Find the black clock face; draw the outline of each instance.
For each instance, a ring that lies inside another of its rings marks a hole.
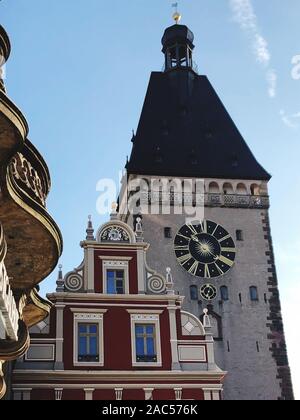
[[[216,287],[210,284],[206,284],[202,286],[200,290],[200,294],[203,299],[207,301],[211,301],[215,299],[217,296],[217,291]]]
[[[212,221],[204,220],[196,224],[188,224],[183,226],[179,231],[175,239],[174,244],[175,253],[178,261],[181,266],[192,275],[203,278],[215,278],[223,275],[230,270],[234,263],[236,255],[235,243],[230,235],[223,227]]]

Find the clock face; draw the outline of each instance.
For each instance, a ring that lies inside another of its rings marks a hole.
[[[180,229],[175,239],[174,244],[175,253],[178,261],[181,266],[192,275],[201,278],[214,278],[222,276],[229,271],[234,264],[236,253],[235,244],[231,236],[223,227],[212,221],[204,220],[198,223],[186,224]]]
[[[116,242],[129,242],[129,237],[127,232],[121,228],[117,226],[113,226],[106,229],[105,229],[101,235],[101,241]]]
[[[203,299],[207,301],[211,301],[215,299],[217,296],[217,291],[216,287],[210,284],[206,284],[202,286],[200,290],[200,294]]]

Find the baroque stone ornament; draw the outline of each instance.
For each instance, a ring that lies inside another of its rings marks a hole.
[[[72,292],[76,292],[80,291],[83,287],[83,280],[81,276],[79,274],[71,273],[70,275],[66,277],[65,284],[65,289],[68,291]]]
[[[165,292],[166,288],[166,280],[161,277],[157,276],[153,276],[148,279],[148,291],[154,294],[161,294]]]
[[[12,160],[10,166],[12,173],[16,180],[20,182],[25,189],[28,190],[31,196],[36,199],[44,206],[46,201],[47,193],[43,187],[42,182],[36,169],[34,169],[30,162],[21,154],[23,153],[17,153]]]
[[[118,226],[110,226],[102,232],[101,237],[101,242],[129,242],[130,240],[128,233],[125,230]]]

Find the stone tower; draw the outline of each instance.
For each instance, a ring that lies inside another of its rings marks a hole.
[[[120,196],[119,211],[121,219],[135,225],[137,213],[142,216],[145,241],[151,244],[148,256],[149,263],[157,272],[162,272],[166,266],[171,267],[176,291],[185,297],[184,308],[201,318],[204,307],[208,306],[213,322],[218,365],[228,373],[225,385],[224,399],[233,400],[261,400],[294,399],[286,348],[269,219],[268,183],[271,177],[256,160],[206,76],[199,76],[193,59],[194,35],[186,26],[177,24],[166,29],[162,41],[165,58],[165,71],[152,73],[137,132],[132,138],[133,146]],[[133,211],[129,209],[132,197],[137,197]]]

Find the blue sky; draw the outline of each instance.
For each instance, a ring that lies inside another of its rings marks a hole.
[[[61,228],[64,238],[64,251],[61,261],[66,272],[81,263],[82,253],[78,243],[84,238],[88,213],[92,214],[96,227],[106,219],[96,213],[96,182],[102,178],[118,178],[118,171],[124,167],[126,156],[130,154],[131,130],[136,129],[151,70],[162,70],[163,60],[160,42],[164,29],[171,24],[171,0],[109,0],[3,0],[0,5],[1,23],[9,33],[12,44],[12,54],[6,69],[8,94],[26,115],[30,126],[30,138],[44,156],[50,168],[53,185],[47,207]],[[300,131],[300,81],[292,77],[292,59],[300,54],[300,2],[296,0],[181,0],[179,8],[183,15],[183,21],[194,31],[196,48],[194,57],[201,73],[207,75],[257,158],[273,176],[270,186],[272,204],[271,217],[290,360],[292,366],[296,395],[300,398],[300,364],[297,353],[300,340],[298,301],[300,294],[300,250],[299,223],[300,203],[297,187],[300,183],[299,159],[300,149],[299,135]],[[54,290],[56,273],[42,284],[43,293]]]

